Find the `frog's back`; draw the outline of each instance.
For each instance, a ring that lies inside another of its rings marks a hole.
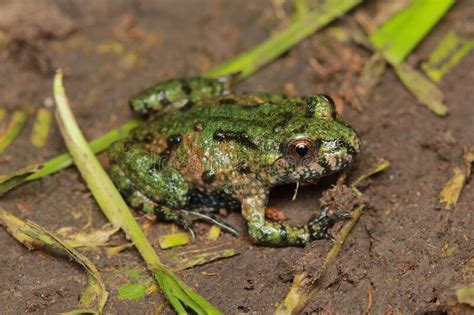
[[[160,134],[166,137],[177,134],[186,134],[190,132],[198,132],[213,133],[221,129],[251,133],[263,131],[265,130],[271,132],[285,121],[298,114],[303,110],[303,103],[301,99],[297,98],[289,98],[284,95],[278,94],[263,94],[258,96],[250,95],[228,95],[208,98],[194,104],[171,113],[155,114],[137,133],[137,140],[142,139],[146,136]],[[274,127],[269,129],[269,125]]]

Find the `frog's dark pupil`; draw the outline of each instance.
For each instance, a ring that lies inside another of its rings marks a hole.
[[[302,157],[303,157],[308,153],[309,149],[307,145],[303,143],[299,144],[295,147],[295,149],[296,153]]]

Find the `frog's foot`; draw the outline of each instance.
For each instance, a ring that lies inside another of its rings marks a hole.
[[[218,219],[213,215],[209,213],[205,212],[194,211],[186,210],[180,210],[183,216],[184,216],[189,219],[188,220],[192,221],[201,219],[210,223],[216,225],[220,227],[225,231],[237,237],[241,234],[240,233],[239,230],[233,227],[233,226],[226,222],[222,220]]]
[[[349,212],[345,212],[335,213],[329,216],[329,206],[325,206],[319,215],[314,217],[309,220],[308,225],[311,240],[315,240],[328,239],[335,242],[335,238],[327,231],[332,227],[339,221],[350,219],[352,216]]]

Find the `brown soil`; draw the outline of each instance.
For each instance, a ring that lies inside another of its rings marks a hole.
[[[444,210],[438,201],[438,193],[450,177],[455,166],[462,166],[462,146],[474,144],[474,53],[468,56],[445,77],[440,85],[451,113],[445,118],[438,118],[417,102],[398,80],[392,70],[388,70],[357,112],[348,102],[358,105],[353,96],[353,80],[371,54],[353,44],[338,42],[325,31],[312,36],[238,86],[239,91],[283,91],[302,95],[325,91],[335,96],[339,110],[359,131],[363,140],[363,151],[349,178],[371,167],[377,159],[383,158],[393,163],[389,170],[373,178],[364,191],[369,205],[351,234],[335,264],[331,265],[316,296],[305,309],[309,313],[317,312],[346,314],[363,313],[369,309],[370,314],[468,313],[469,309],[456,304],[455,289],[474,281],[465,266],[473,253],[473,181],[468,182],[454,211]],[[32,163],[44,161],[66,150],[55,125],[46,148],[35,149],[29,141],[34,112],[51,93],[53,70],[58,67],[64,68],[66,86],[76,116],[86,136],[92,139],[130,119],[127,100],[131,95],[157,81],[199,73],[259,43],[286,23],[277,17],[270,1],[193,1],[111,1],[1,0],[0,6],[0,104],[11,110],[26,107],[30,116],[26,128],[14,143],[0,158],[0,175]],[[288,292],[293,274],[300,268],[315,268],[330,245],[327,241],[315,242],[305,248],[272,248],[253,246],[244,232],[240,240],[224,234],[217,242],[229,242],[241,252],[239,256],[180,272],[180,276],[192,287],[226,313],[248,312],[271,313]],[[40,251],[30,252],[12,238],[4,229],[0,229],[1,256],[0,261],[0,313],[56,313],[74,308],[87,278],[76,264]],[[92,219],[92,228],[100,228],[106,221],[74,167],[57,174],[23,186],[2,197],[0,205],[22,218],[34,220],[52,231],[65,226],[83,227]],[[142,260],[132,248],[108,259],[103,249],[84,252],[100,268],[111,294],[105,312],[126,314],[150,313],[162,304],[166,313],[171,313],[160,292],[156,292],[138,301],[120,300],[117,295],[118,286],[128,281],[120,271],[136,268],[146,275]],[[305,221],[318,208],[320,195],[337,179],[331,178],[318,185],[300,188],[296,201],[291,202],[294,186],[276,188],[271,197],[270,207],[283,208],[290,221]],[[415,65],[426,57],[444,34],[452,28],[473,35],[474,2],[465,0],[457,4],[408,60]],[[157,246],[157,236],[170,232],[170,224],[159,223],[150,228],[150,240]],[[227,219],[245,231],[242,218],[234,213]],[[124,243],[123,236],[115,235],[113,244]],[[203,235],[209,227],[203,223],[197,228]],[[203,241],[180,250],[203,246]],[[455,248],[451,255],[446,255],[446,247]],[[364,7],[370,14],[373,1]],[[349,21],[339,21],[340,27]],[[159,250],[161,256],[170,253]]]

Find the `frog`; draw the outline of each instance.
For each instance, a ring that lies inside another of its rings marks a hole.
[[[195,77],[168,80],[157,84],[132,97],[129,103],[133,112],[144,118],[145,122],[127,137],[112,144],[108,150],[111,178],[130,206],[143,212],[154,215],[160,220],[175,222],[187,230],[195,239],[194,220],[204,220],[217,225],[237,236],[241,233],[231,225],[216,216],[222,209],[240,211],[246,223],[248,234],[254,243],[270,246],[303,246],[314,240],[335,239],[329,232],[336,222],[350,218],[350,212],[333,212],[327,207],[309,219],[306,224],[292,225],[267,219],[265,213],[270,191],[274,186],[295,183],[313,183],[322,178],[343,170],[350,166],[360,151],[361,141],[356,130],[337,113],[333,99],[325,94],[315,94],[307,96],[290,96],[279,93],[236,93],[232,91],[233,79],[226,76],[217,78]]]

